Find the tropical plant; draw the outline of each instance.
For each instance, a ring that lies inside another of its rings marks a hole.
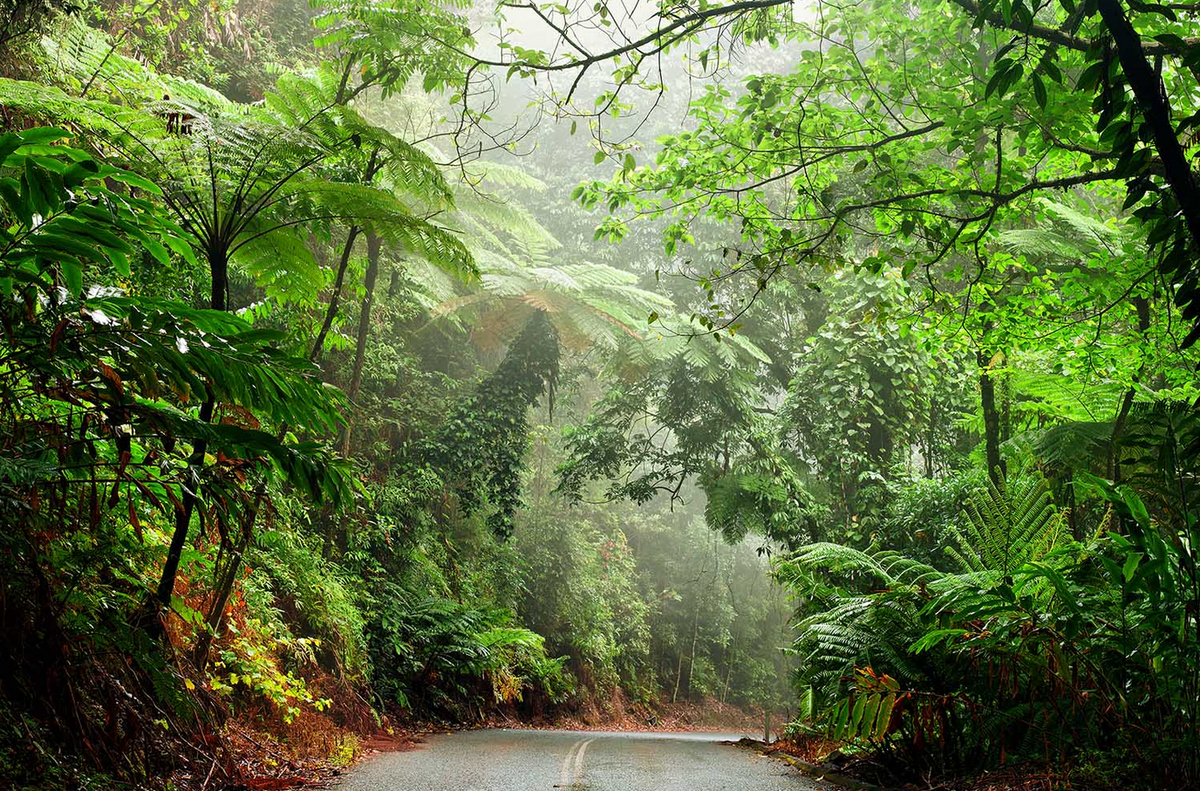
[[[547,658],[542,636],[511,624],[513,613],[502,609],[475,609],[446,599],[430,598],[416,600],[393,588],[392,599],[381,606],[378,623],[372,624],[372,650],[380,677],[379,690],[404,706],[468,716],[483,702],[484,690],[494,703],[519,703],[529,687],[553,700],[569,691],[569,682],[563,674],[564,659]]]
[[[249,506],[242,483],[251,474],[315,501],[336,505],[350,501],[356,484],[320,443],[275,432],[285,423],[335,431],[342,400],[319,382],[311,365],[277,348],[283,334],[253,327],[235,315],[124,291],[119,285],[142,254],[168,267],[170,249],[188,255],[187,235],[146,196],[158,196],[160,187],[65,143],[72,136],[64,130],[42,128],[0,135],[0,196],[4,201],[0,275],[7,298],[0,320],[6,328],[3,367],[4,440],[0,441],[0,492],[7,545],[15,561],[6,566],[6,588],[39,603],[39,615],[24,616],[18,678],[30,680],[56,674],[71,680],[61,694],[36,703],[61,723],[61,738],[72,744],[112,744],[92,755],[98,764],[126,772],[126,747],[140,736],[148,698],[161,697],[176,718],[199,713],[180,691],[179,676],[149,636],[163,634],[169,607],[191,627],[199,626],[200,614],[174,593],[174,575],[183,561],[203,563],[173,530],[189,497],[204,502],[198,540],[236,530]],[[125,722],[123,742],[106,742],[99,722],[78,712],[93,704]],[[64,588],[90,592],[62,597],[45,586],[47,573],[75,578]],[[111,650],[126,654],[133,662],[114,676],[101,659]],[[196,403],[221,404],[218,423],[192,412]],[[197,448],[208,449],[215,461],[197,467]],[[11,694],[25,700],[35,688],[18,683]],[[113,689],[137,690],[117,704]],[[88,639],[63,640],[64,631]]]
[[[978,677],[976,665],[993,659],[979,659],[965,641],[981,634],[990,646],[991,632],[999,627],[993,617],[1011,601],[1013,612],[1044,612],[1057,604],[1063,589],[1044,580],[1062,581],[1053,563],[1071,556],[1055,551],[1062,543],[1062,520],[1049,503],[1049,485],[1039,477],[1015,478],[974,495],[948,538],[960,544],[947,549],[947,558],[958,567],[950,573],[886,549],[861,550],[830,543],[810,544],[776,562],[774,576],[806,602],[793,649],[802,660],[796,677],[804,716],[831,729],[835,738],[861,738],[880,743],[902,754],[908,767],[922,766],[942,772],[959,772],[1018,749],[1009,726],[1041,727],[1034,717],[1025,718],[1029,705],[1053,705],[1006,675],[999,680]],[[1013,654],[1022,659],[1037,657],[1018,645]]]

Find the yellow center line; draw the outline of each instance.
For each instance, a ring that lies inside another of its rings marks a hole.
[[[584,756],[588,747],[595,739],[588,739],[581,744],[578,751],[575,756],[572,786],[577,786],[581,784],[583,777],[582,773]]]
[[[560,775],[560,782],[554,786],[557,788],[569,788],[572,784],[572,759],[577,749],[582,746],[585,740],[581,739],[574,743],[568,753],[564,758],[561,766]]]

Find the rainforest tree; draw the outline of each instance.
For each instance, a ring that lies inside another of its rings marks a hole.
[[[796,748],[841,754],[871,782],[964,785],[1003,766],[1021,783],[1071,778],[1137,788],[1198,782],[1200,767],[1196,501],[1200,206],[1195,173],[1200,12],[1190,4],[945,0],[618,6],[385,2],[85,2],[8,3],[0,17],[0,784],[37,788],[134,783],[155,787],[265,786],[281,781],[278,759],[346,764],[375,729],[509,719],[631,726],[787,709]]]

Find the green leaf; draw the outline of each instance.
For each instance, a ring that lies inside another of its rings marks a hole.
[[[1151,521],[1149,513],[1144,503],[1141,499],[1132,489],[1124,488],[1121,493],[1123,501],[1128,508],[1132,516],[1143,529],[1147,529],[1151,526]]]
[[[1045,110],[1047,106],[1047,92],[1044,84],[1040,76],[1036,72],[1031,75],[1035,99],[1040,109]]]
[[[67,290],[74,296],[78,297],[82,295],[82,279],[83,269],[82,265],[78,260],[68,256],[63,256],[58,259],[60,268]]]
[[[1126,583],[1131,581],[1144,555],[1139,552],[1135,552],[1128,555],[1122,569],[1122,574]]]
[[[896,701],[896,693],[892,692],[882,699],[879,705],[877,719],[874,725],[872,736],[878,741],[882,741],[887,734],[887,730],[890,723],[891,715],[893,709]]]

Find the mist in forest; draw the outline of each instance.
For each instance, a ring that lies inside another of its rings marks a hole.
[[[768,781],[713,734],[762,734],[775,769],[846,773],[850,784],[960,788],[1188,788],[1200,781],[1197,536],[1200,183],[1195,175],[1200,13],[1195,4],[1000,0],[477,3],[434,0],[0,0],[0,788],[287,788],[326,780],[380,748],[407,772],[354,782],[469,784],[451,736],[406,764],[402,755],[425,734],[479,728],[710,733],[697,738],[482,734],[479,766],[520,768],[503,788],[604,784],[606,767],[629,764],[631,786],[660,787],[652,762],[596,757],[670,755],[655,766],[722,767],[708,778],[722,788]]]

